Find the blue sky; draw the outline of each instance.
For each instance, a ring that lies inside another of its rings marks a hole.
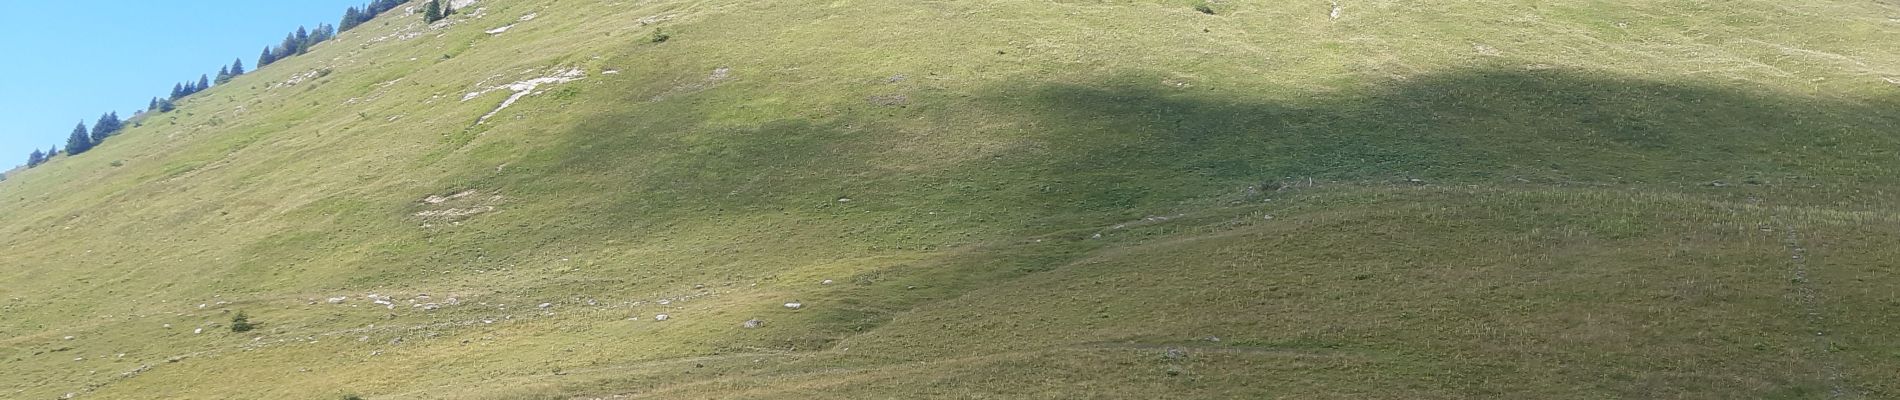
[[[117,111],[122,118],[146,107],[152,97],[168,95],[173,84],[205,74],[215,75],[219,68],[241,58],[249,70],[264,46],[275,44],[300,25],[336,24],[346,7],[362,5],[367,0],[112,0],[90,1],[44,0],[0,0],[9,18],[0,25],[0,95],[0,171],[23,163],[33,148],[64,147],[65,138],[82,119],[89,126],[106,111]]]

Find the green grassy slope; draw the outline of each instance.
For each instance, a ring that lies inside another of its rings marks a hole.
[[[480,2],[435,28],[392,12],[315,49],[185,100],[175,112],[149,116],[96,150],[8,176],[0,187],[0,398],[173,398],[566,398],[611,396],[661,398],[1882,398],[1900,396],[1899,314],[1900,138],[1900,5],[1862,1],[1475,1],[1420,4],[1374,1],[1315,2],[1213,2],[1210,16],[1181,1],[830,2],[537,0]],[[501,111],[515,84],[575,70],[568,82],[545,81]],[[241,310],[262,328],[235,334],[224,325]]]

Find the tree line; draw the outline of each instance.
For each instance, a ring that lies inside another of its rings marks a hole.
[[[338,33],[352,29],[404,4],[408,0],[373,0],[363,6],[347,8],[338,25],[320,24],[313,30],[302,26],[290,33],[277,45],[265,47],[256,63],[257,69],[297,55],[305,54],[315,45],[335,38]],[[211,88],[214,84],[221,85],[247,72],[241,57],[230,64],[221,67],[215,78],[207,73],[193,80],[176,83],[168,97],[153,97],[144,113],[164,113],[174,110],[176,101]],[[114,112],[108,112],[100,117],[90,129],[82,120],[68,138],[64,152],[68,155],[77,155],[90,150],[109,137],[123,129],[124,121]],[[440,0],[430,0],[425,7],[424,21],[432,23],[455,11],[443,5]],[[50,161],[63,150],[54,146],[44,151],[36,149],[28,155],[27,168],[33,168]]]

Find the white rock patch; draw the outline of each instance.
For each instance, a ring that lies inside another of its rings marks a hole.
[[[572,68],[546,77],[531,79],[469,93],[464,96],[462,101],[471,100],[488,92],[505,89],[514,92],[496,108],[478,119],[477,124],[480,124],[491,118],[523,97],[535,93],[535,89],[542,85],[559,84],[584,79],[587,73],[578,68]]]

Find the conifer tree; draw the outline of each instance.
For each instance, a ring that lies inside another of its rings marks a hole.
[[[195,93],[207,89],[211,86],[208,77],[202,74],[201,77],[197,84],[196,88],[198,88],[192,92]]]
[[[68,138],[67,148],[70,155],[76,155],[81,154],[91,149],[93,145],[87,128],[82,120]]]
[[[362,11],[355,7],[349,7],[343,17],[339,24],[339,29],[342,31],[346,31],[356,26],[361,24],[364,20]]]
[[[307,52],[311,43],[309,33],[304,27],[300,26],[294,34],[294,44],[292,54],[303,54]]]
[[[233,64],[229,67],[229,73],[234,76],[242,75],[246,73],[245,68],[242,62],[241,58],[235,59]]]
[[[297,47],[300,42],[294,32],[288,34],[279,47],[274,50],[276,59],[281,60],[289,57],[297,53]]]
[[[94,145],[102,142],[106,138],[116,133],[122,128],[122,122],[116,114],[116,112],[110,112],[101,116],[92,129],[91,140]]]
[[[46,158],[45,154],[38,149],[36,147],[33,152],[29,154],[29,157],[27,163],[27,167],[30,168],[36,167],[44,162]]]
[[[175,84],[170,96],[171,99],[177,99],[182,97],[186,95],[184,87],[182,83],[178,84]]]
[[[424,7],[424,13],[423,17],[426,23],[432,23],[442,19],[444,16],[442,6],[439,0],[430,0]]]
[[[266,46],[259,57],[257,65],[261,68],[262,67],[270,64],[276,61],[275,55],[270,47]]]
[[[222,67],[216,76],[215,82],[218,84],[222,84],[229,81],[231,77],[228,66],[224,66],[226,67]]]
[[[162,113],[163,112],[169,112],[174,110],[175,106],[174,102],[168,99],[161,99],[159,102],[158,111]]]

